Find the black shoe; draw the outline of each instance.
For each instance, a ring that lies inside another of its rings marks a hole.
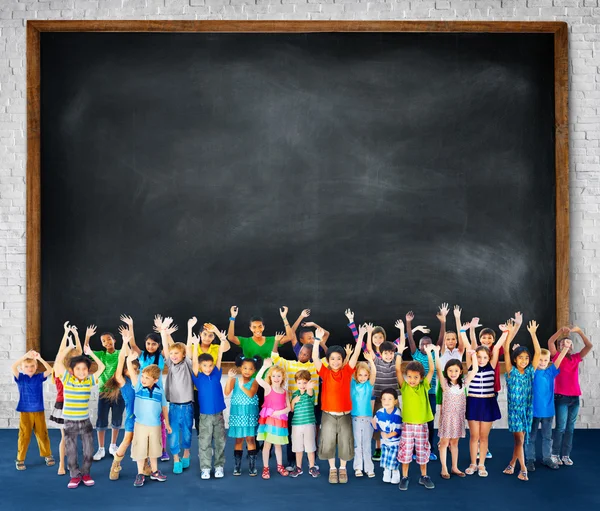
[[[429,476],[421,476],[419,480],[419,484],[425,486],[426,489],[432,489],[436,487]]]
[[[409,478],[407,477],[402,477],[400,482],[399,485],[399,490],[407,490],[409,485]]]
[[[528,472],[534,472],[535,470],[535,462],[532,460],[528,460],[526,463],[526,468]]]
[[[372,461],[380,461],[381,459],[381,449],[375,449],[375,450],[372,456]]]
[[[241,467],[243,452],[242,450],[234,450],[234,466],[233,475],[236,476],[240,476],[241,474]]]
[[[251,450],[248,455],[249,463],[249,475],[252,476],[257,476],[256,460],[257,458],[256,450]]]

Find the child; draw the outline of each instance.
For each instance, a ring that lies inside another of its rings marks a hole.
[[[237,379],[237,372],[234,368],[230,370],[224,392],[227,397],[231,394],[228,437],[235,439],[234,450],[234,467],[233,476],[241,476],[241,468],[244,439],[246,443],[248,455],[249,476],[257,476],[256,461],[257,452],[256,447],[256,437],[259,413],[257,392],[258,384],[254,377],[261,364],[260,357],[246,358],[241,354],[236,357],[235,365],[239,368],[241,378]]]
[[[135,391],[132,384],[128,369],[125,365],[127,357],[132,353],[129,348],[130,335],[127,330],[123,336],[123,344],[119,354],[119,361],[115,373],[112,378],[106,381],[102,397],[110,401],[114,401],[121,395],[125,403],[125,415],[124,436],[122,441],[114,455],[109,474],[109,480],[118,480],[121,469],[121,462],[132,442],[135,424],[134,403],[135,405]],[[139,375],[139,362],[136,358],[131,364],[136,375]],[[150,475],[150,473],[144,473],[144,475]]]
[[[456,359],[462,361],[465,349],[466,341],[465,343],[466,336],[464,336],[462,331],[464,327],[461,327],[461,310],[459,306],[455,305],[454,310],[454,314],[456,325],[456,331],[452,331],[446,330],[440,351],[440,365],[442,370],[450,360]],[[443,392],[439,378],[439,371],[438,374],[438,381],[436,391],[436,405],[442,405]]]
[[[538,366],[535,372],[533,383],[533,417],[531,430],[525,446],[526,465],[528,473],[535,471],[535,444],[538,428],[541,423],[542,435],[542,463],[555,471],[560,466],[551,458],[552,442],[552,428],[555,414],[554,403],[554,389],[555,379],[558,374],[561,363],[572,345],[571,340],[565,339],[562,350],[558,358],[550,366],[550,351],[546,349],[541,349]]]
[[[466,378],[463,378],[463,371],[462,362],[456,358],[448,360],[442,369],[443,356],[437,357],[436,364],[440,386],[443,396],[439,418],[438,435],[440,439],[439,448],[441,468],[441,477],[445,479],[451,478],[446,463],[448,446],[450,446],[452,461],[451,473],[463,478],[466,474],[458,469],[458,447],[459,439],[465,437],[466,388],[474,378],[478,370],[475,350],[470,350],[468,354],[472,360],[472,367]],[[460,336],[465,336],[463,331]]]
[[[54,368],[55,375],[63,382],[64,404],[63,412],[64,424],[65,449],[71,478],[67,488],[76,489],[82,481],[87,486],[94,486],[94,481],[91,477],[90,472],[93,456],[93,428],[89,419],[89,400],[92,386],[96,385],[99,377],[103,374],[105,367],[104,363],[98,358],[87,344],[84,348],[84,353],[92,358],[97,365],[97,371],[90,376],[89,371],[92,362],[85,356],[77,356],[70,359],[68,372],[64,365],[64,356],[75,347],[69,342],[64,350],[57,355]],[[77,440],[80,436],[83,448],[83,462],[80,469],[78,463]]]
[[[284,477],[290,475],[282,463],[282,445],[288,444],[288,414],[291,410],[289,396],[284,386],[285,378],[285,370],[278,366],[274,366],[271,360],[267,359],[256,377],[257,384],[264,389],[264,402],[260,413],[257,440],[264,441],[262,452],[263,464],[262,479],[270,479],[269,461],[271,446],[274,445],[277,464],[277,472]],[[267,370],[269,369],[266,379],[262,378]]]
[[[552,458],[558,465],[572,466],[574,462],[570,459],[574,429],[579,409],[581,393],[579,381],[579,365],[592,348],[592,343],[578,326],[569,329],[565,327],[559,335],[555,334],[548,342],[548,348],[554,362],[560,355],[559,351],[563,351],[565,339],[559,340],[558,351],[555,345],[556,339],[560,334],[567,335],[572,332],[578,334],[583,341],[584,346],[579,353],[572,354],[572,345],[561,365],[561,370],[555,381],[555,392],[554,399],[556,415],[556,424],[553,437]]]
[[[192,379],[198,391],[200,408],[199,425],[199,453],[201,473],[201,479],[205,480],[210,478],[212,459],[211,447],[214,440],[214,463],[215,467],[214,474],[215,478],[224,478],[225,450],[225,427],[223,413],[226,407],[222,387],[220,382],[222,374],[221,367],[222,356],[225,348],[227,346],[224,332],[220,333],[221,341],[216,363],[210,354],[203,353],[202,355],[193,357]],[[197,353],[198,338],[195,336],[192,352]]]
[[[384,470],[382,482],[396,484],[400,483],[400,477],[398,453],[401,436],[402,420],[400,412],[397,407],[398,401],[398,391],[394,388],[389,388],[382,391],[381,397],[382,407],[376,411],[375,416],[372,420],[373,428],[381,432],[381,441],[382,451],[380,464]]]
[[[306,452],[309,466],[309,474],[313,477],[318,477],[320,474],[318,468],[315,464],[316,440],[315,401],[315,383],[313,382],[311,373],[307,370],[299,370],[295,375],[295,385],[296,389],[292,395],[291,406],[293,413],[291,421],[292,439],[292,450],[296,454],[295,467],[289,474],[291,477],[295,478],[303,474],[302,467],[302,463],[303,453]]]
[[[377,371],[372,351],[365,351],[364,356],[368,363],[358,361],[351,383],[352,415],[352,424],[355,454],[353,466],[356,477],[362,477],[364,470],[369,478],[375,477],[373,462],[371,456],[371,447],[373,432],[371,425],[372,413],[372,398],[377,379]]]
[[[319,339],[320,349],[320,355],[324,356],[327,349],[326,344],[330,334],[327,330],[324,329],[314,322],[304,322],[303,320],[310,316],[310,309],[304,309],[299,316],[291,328],[293,335],[285,335],[291,340],[294,353],[298,359],[299,358],[301,349],[305,346],[309,345],[310,349],[310,354],[312,354],[312,346],[315,341],[315,336],[312,328],[321,328],[323,331],[323,338]],[[286,334],[288,334],[287,327],[286,329]],[[301,326],[300,330],[297,328]]]
[[[135,421],[131,454],[132,459],[137,462],[137,474],[134,483],[135,488],[144,486],[145,478],[146,460],[149,459],[151,470],[150,478],[163,483],[167,478],[158,468],[158,459],[162,450],[161,425],[161,414],[168,434],[172,433],[168,416],[168,409],[164,391],[161,385],[161,370],[156,364],[150,364],[143,369],[140,377],[136,373],[132,362],[139,356],[134,352],[127,357],[127,368],[135,392],[134,407]]]
[[[35,434],[40,454],[45,460],[46,466],[52,466],[56,463],[52,456],[49,438],[45,420],[43,396],[43,383],[52,372],[52,368],[48,364],[36,351],[31,350],[15,362],[11,367],[15,382],[19,391],[19,401],[16,409],[20,414],[20,419],[16,465],[17,470],[26,470],[24,462],[31,438],[32,431]],[[36,373],[38,360],[47,368],[43,373]],[[21,365],[21,372],[17,369]]]
[[[511,352],[509,339],[514,336],[509,335],[505,345],[505,352],[511,355],[505,360],[508,403],[508,423],[509,429],[513,434],[515,442],[512,459],[505,469],[504,474],[510,475],[514,474],[517,459],[520,464],[519,480],[528,481],[528,473],[525,464],[524,447],[525,437],[531,429],[533,406],[533,382],[535,371],[538,365],[540,354],[540,346],[536,334],[538,326],[535,321],[530,321],[528,327],[533,343],[534,349],[533,362],[526,347],[518,346]],[[513,322],[506,322],[511,330],[516,328]]]
[[[344,351],[340,346],[331,346],[327,353],[328,368],[319,360],[319,345],[314,343],[312,358],[318,373],[322,381],[322,414],[321,433],[319,439],[319,458],[328,460],[330,469],[328,482],[332,484],[340,483],[344,484],[348,482],[346,467],[347,461],[354,457],[354,443],[351,418],[352,402],[350,393],[352,376],[357,363],[366,330],[366,326],[361,326],[359,338],[356,343],[354,352],[347,365],[343,365]],[[336,448],[340,461],[339,475],[336,466]],[[317,337],[322,338],[324,331],[318,328]]]
[[[417,361],[408,362],[406,369],[406,377],[402,373],[401,357],[396,357],[396,369],[398,382],[401,388],[403,407],[403,427],[398,455],[398,459],[402,464],[402,476],[399,486],[399,490],[407,490],[409,482],[408,473],[414,449],[416,456],[416,462],[420,465],[421,475],[418,483],[429,489],[434,489],[434,485],[427,473],[427,464],[430,459],[431,446],[428,439],[428,422],[433,421],[433,414],[431,408],[429,394],[434,368],[432,355],[433,345],[429,343],[424,346],[428,361],[428,371],[426,375],[423,365]],[[404,340],[401,340],[400,352],[404,351]]]

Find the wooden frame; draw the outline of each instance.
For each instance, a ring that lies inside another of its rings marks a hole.
[[[27,309],[27,349],[40,350],[41,318],[41,162],[40,117],[41,110],[40,87],[41,72],[40,65],[40,32],[249,32],[278,33],[361,32],[498,33],[554,33],[555,135],[556,213],[556,304],[557,327],[569,323],[569,192],[568,188],[569,168],[568,103],[568,24],[563,22],[527,22],[395,21],[173,21],[163,20],[131,21],[35,21],[27,22],[27,227],[26,293]]]

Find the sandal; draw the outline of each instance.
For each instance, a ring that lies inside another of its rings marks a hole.
[[[465,473],[459,470],[457,471],[452,470],[451,473],[453,475],[455,475],[462,478],[463,477],[465,477]]]
[[[262,471],[262,478],[265,479],[270,479],[270,471],[268,467],[264,467]]]
[[[465,471],[465,474],[468,475],[473,475],[478,470],[476,465],[471,464]]]
[[[289,475],[289,471],[285,469],[286,468],[282,465],[277,464],[277,471],[281,476],[285,476],[284,477]]]
[[[441,476],[442,478],[448,480],[446,479],[450,479],[450,474],[446,472],[447,473],[443,473],[442,471]]]
[[[488,473],[485,467],[485,466],[480,465],[478,468],[478,475],[481,477],[487,477],[488,475]]]
[[[515,467],[509,464],[504,470],[503,473],[507,475],[513,475],[514,473]]]
[[[336,468],[331,468],[333,469],[330,469],[328,482],[331,484],[336,484],[339,482],[338,479],[338,473]]]
[[[45,460],[46,466],[53,466],[55,465],[55,461],[53,457],[54,456],[47,456],[49,457],[45,457]]]
[[[348,482],[347,472],[345,468],[344,469],[340,468],[339,471],[339,475],[338,479],[340,484],[344,484]]]
[[[525,469],[525,471],[520,471],[518,477],[518,479],[524,481],[528,481],[528,473]]]
[[[24,461],[15,460],[16,465],[16,469],[20,471],[25,470],[26,470],[26,465],[25,467]]]

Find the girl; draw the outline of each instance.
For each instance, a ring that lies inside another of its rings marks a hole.
[[[355,456],[353,464],[356,477],[363,477],[363,468],[369,478],[375,477],[374,466],[371,456],[371,448],[373,429],[371,424],[372,414],[371,398],[373,394],[376,376],[376,367],[374,363],[373,354],[365,350],[364,356],[368,363],[362,362],[358,363],[351,382],[352,414],[352,426],[354,437]]]
[[[436,365],[440,386],[443,396],[439,420],[438,434],[440,441],[438,445],[441,465],[441,478],[450,479],[446,462],[448,445],[450,446],[452,461],[451,473],[463,478],[466,474],[458,469],[458,440],[465,437],[465,424],[466,396],[465,389],[470,383],[478,372],[478,365],[475,351],[470,350],[468,355],[471,359],[472,367],[466,378],[463,377],[463,369],[461,361],[456,358],[447,361],[442,370],[442,357],[436,358]]]
[[[228,374],[229,378],[224,391],[226,396],[231,395],[230,406],[229,427],[228,436],[235,439],[234,452],[234,467],[233,476],[241,476],[241,465],[243,453],[243,444],[245,438],[249,460],[249,476],[257,476],[256,461],[256,436],[259,412],[257,391],[258,384],[254,376],[261,364],[261,360],[258,356],[247,358],[240,354],[235,361],[241,375],[241,379],[237,378],[238,371],[231,369]]]
[[[264,402],[260,414],[257,441],[264,441],[262,452],[263,464],[262,479],[270,479],[269,462],[271,445],[275,445],[275,450],[277,465],[277,472],[284,477],[290,475],[282,463],[282,445],[288,444],[288,414],[291,410],[289,396],[284,386],[286,375],[284,369],[278,366],[273,366],[271,359],[267,359],[256,377],[256,381],[264,390]],[[266,380],[262,377],[269,368]]]
[[[62,380],[55,375],[53,370],[53,381],[57,390],[57,394],[55,404],[49,420],[61,431],[61,440],[59,446],[59,466],[57,475],[66,475],[65,464],[65,450],[64,427],[63,411],[64,403],[64,389]],[[66,353],[64,360],[64,364],[68,367],[71,357],[82,355],[82,349],[76,326],[70,326],[68,321],[64,323],[64,334],[59,347],[58,353],[62,352],[66,348],[69,332],[73,332],[75,339],[75,345],[74,349]],[[55,360],[59,357],[57,353]]]
[[[114,375],[105,384],[103,396],[109,400],[114,401],[118,399],[119,393],[122,395],[125,403],[125,414],[124,437],[115,454],[109,475],[109,480],[118,480],[121,467],[120,463],[132,441],[135,422],[134,409],[135,392],[125,363],[128,356],[132,353],[129,347],[130,336],[125,334],[123,337],[123,345],[119,355],[118,364]],[[139,374],[140,363],[136,358],[131,364],[135,370],[136,375]]]
[[[511,355],[505,359],[508,403],[508,426],[514,437],[515,444],[511,461],[505,469],[504,474],[510,475],[514,474],[517,459],[521,469],[518,476],[519,480],[528,481],[528,475],[524,455],[524,446],[526,434],[530,431],[533,417],[533,382],[535,371],[538,365],[540,356],[540,346],[536,334],[538,326],[535,321],[530,321],[527,328],[531,336],[534,348],[534,355],[532,363],[528,348],[520,346],[515,346],[513,351],[510,350],[510,339],[515,337],[511,335],[506,339],[505,352]],[[511,320],[507,325],[511,331],[516,328]]]

